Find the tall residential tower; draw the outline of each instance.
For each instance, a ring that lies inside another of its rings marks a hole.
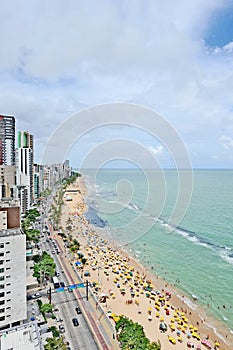
[[[15,165],[15,118],[12,116],[6,116],[0,115],[0,165]]]

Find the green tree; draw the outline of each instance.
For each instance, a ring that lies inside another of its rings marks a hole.
[[[52,337],[54,338],[47,338],[46,341],[47,342],[44,347],[45,349],[46,350],[66,350],[66,346],[65,343],[64,343],[62,338],[56,338]]]
[[[42,286],[42,284],[43,282],[45,277],[50,277],[54,276],[56,267],[56,265],[53,259],[47,252],[43,252],[41,256],[41,259],[35,265],[34,263],[33,271],[34,269],[33,276],[34,277],[36,277],[40,282]]]
[[[40,311],[43,313],[53,313],[53,305],[51,304],[44,304],[40,307]]]
[[[116,331],[118,335],[118,340],[122,349],[124,350],[128,350],[132,349],[137,350],[160,350],[161,346],[159,342],[157,344],[156,342],[150,343],[149,339],[146,337],[142,326],[137,323],[135,323],[131,320],[124,316],[120,316],[120,318],[118,322],[116,322]]]
[[[54,326],[50,326],[52,327],[48,328],[49,333],[51,331],[53,335],[54,339],[55,338],[59,337],[60,333],[58,329]]]

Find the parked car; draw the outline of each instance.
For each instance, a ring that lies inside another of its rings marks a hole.
[[[75,308],[77,314],[82,314],[82,312],[79,306]]]
[[[73,318],[72,321],[74,326],[78,326],[79,324],[78,319],[77,318]]]
[[[42,297],[40,296],[42,295],[38,292],[32,295],[33,300],[34,299]]]
[[[65,331],[64,325],[60,324],[59,327],[59,329],[60,333],[64,333]]]

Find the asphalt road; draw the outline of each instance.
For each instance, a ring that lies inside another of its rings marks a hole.
[[[67,291],[56,293],[52,293],[52,303],[55,304],[55,309],[58,309],[59,311],[55,313],[57,319],[63,319],[62,325],[63,323],[65,330],[63,334],[65,338],[69,343],[72,350],[84,349],[93,350],[99,350],[95,342],[92,334],[82,314],[78,316],[74,308],[78,305],[77,300],[73,293]],[[64,270],[64,273],[59,262],[57,254],[50,254],[52,255],[57,266],[56,270],[60,271],[60,275],[58,278],[60,282],[64,282],[66,286],[68,283]],[[51,241],[47,242],[45,240],[47,236],[41,241],[41,250],[51,251],[55,249]],[[72,322],[72,318],[77,318],[79,322],[79,326],[74,326]],[[41,292],[42,295],[48,293],[46,292]],[[54,289],[52,285],[52,290]]]

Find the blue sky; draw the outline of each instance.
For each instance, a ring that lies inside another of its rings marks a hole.
[[[0,65],[0,96],[1,114],[7,114],[16,116],[18,130],[27,130],[35,136],[36,161],[40,162],[46,144],[63,122],[84,109],[97,105],[116,102],[137,104],[153,110],[165,118],[179,134],[190,156],[194,168],[232,168],[233,162],[233,0],[163,0],[140,0],[130,1],[102,0],[36,1],[28,2],[16,0],[13,7],[11,2],[2,2],[1,7],[0,40],[1,44]],[[90,130],[72,145],[67,155],[74,167],[78,167],[89,152],[94,150],[99,144],[122,138],[139,144],[152,154],[163,167],[171,166],[172,160],[166,144],[145,132],[127,127],[112,128],[112,124],[107,127]],[[69,145],[69,133],[62,136]]]

